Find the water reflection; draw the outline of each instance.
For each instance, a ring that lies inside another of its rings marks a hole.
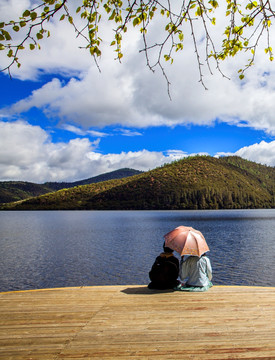
[[[125,284],[148,284],[148,272],[155,258],[162,249],[163,235],[175,227],[181,225],[193,226],[203,232],[211,250],[209,254],[214,272],[213,284],[250,285],[275,286],[275,240],[274,236],[275,210],[230,210],[226,211],[116,211],[102,212],[98,211],[16,212],[0,212],[0,291],[10,290],[70,286]]]

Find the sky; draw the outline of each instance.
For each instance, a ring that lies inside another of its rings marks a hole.
[[[203,80],[207,90],[202,86],[195,52],[190,35],[190,29],[186,28],[183,52],[178,52],[172,65],[168,62],[164,66],[170,83],[169,96],[166,79],[157,67],[154,73],[147,67],[144,53],[139,51],[142,47],[140,32],[129,29],[123,43],[123,57],[121,63],[117,62],[109,39],[112,29],[108,23],[104,23],[102,55],[98,60],[100,71],[87,50],[80,49],[83,44],[81,39],[77,38],[71,25],[56,19],[46,25],[52,36],[40,42],[42,50],[22,51],[20,56],[21,68],[11,68],[11,78],[7,72],[0,72],[1,95],[0,100],[0,181],[18,180],[42,183],[49,181],[77,181],[125,167],[146,171],[178,159],[198,154],[215,156],[236,155],[269,166],[275,166],[275,62],[270,62],[264,51],[265,43],[259,45],[255,65],[246,72],[244,81],[239,79],[238,70],[246,64],[248,55],[244,54],[221,63],[223,75],[212,65],[212,75],[205,63],[202,67],[204,74]],[[35,2],[26,0],[0,0],[0,21],[13,19]],[[222,19],[217,22],[212,37],[219,42],[225,24]],[[150,29],[151,38],[156,41],[162,23],[156,22]],[[203,59],[204,43],[201,30],[198,26],[198,49]],[[7,57],[0,51],[0,68],[7,65]],[[271,43],[275,35],[275,29],[271,28]],[[19,33],[14,33],[13,38],[20,37]]]

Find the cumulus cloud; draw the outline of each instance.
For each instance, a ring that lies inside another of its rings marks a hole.
[[[258,143],[248,146],[243,147],[237,151],[233,153],[230,153],[220,152],[215,155],[216,157],[223,156],[229,156],[234,155],[239,156],[245,159],[259,163],[265,165],[274,167],[275,165],[275,141],[268,142],[264,141],[260,141],[262,142]]]
[[[98,139],[93,143],[85,138],[72,140],[68,143],[52,143],[49,135],[42,129],[38,126],[32,126],[22,121],[14,122],[0,122],[0,168],[1,180],[22,180],[38,182],[51,181],[58,181],[79,176],[86,175],[86,166],[89,153],[95,150],[98,144]]]
[[[244,147],[238,150],[235,154],[243,158],[260,163],[266,165],[271,166],[275,166],[275,141],[268,143],[264,141],[261,141],[260,143],[249,146]]]
[[[77,138],[72,140],[67,143],[61,142],[57,143],[53,143],[49,134],[38,126],[32,126],[22,121],[14,122],[0,122],[0,167],[1,181],[10,180],[21,180],[42,183],[48,181],[75,181],[95,176],[104,173],[127,167],[145,171],[155,168],[162,165],[194,154],[189,154],[180,150],[172,149],[165,152],[149,151],[148,150],[123,152],[116,154],[102,154],[96,151],[100,138],[92,142],[87,138]],[[234,154],[259,163],[275,166],[275,141],[268,143],[262,141],[261,143],[240,149]],[[201,155],[208,155],[202,152]]]
[[[54,79],[4,111],[5,114],[23,113],[34,107],[41,109],[50,117],[57,117],[61,121],[72,122],[86,128],[116,125],[139,128],[164,125],[171,126],[182,124],[211,125],[217,118],[227,123],[239,125],[246,124],[255,129],[263,130],[270,134],[275,134],[275,121],[273,116],[275,108],[275,70],[266,58],[261,44],[258,52],[262,52],[264,57],[258,56],[256,65],[248,71],[246,80],[242,82],[238,79],[237,72],[246,62],[248,56],[246,53],[221,64],[222,70],[231,80],[224,77],[212,66],[214,75],[210,74],[205,64],[202,68],[204,72],[204,81],[209,90],[205,90],[199,81],[199,74],[197,62],[189,27],[185,32],[184,50],[176,56],[173,65],[166,64],[165,69],[171,84],[170,90],[172,101],[168,97],[165,77],[158,68],[153,74],[146,66],[144,54],[139,54],[142,44],[138,32],[128,30],[124,45],[125,56],[121,64],[113,60],[115,56],[107,40],[103,45],[103,54],[99,62],[101,74],[87,51],[78,49],[79,44],[71,27],[65,22],[54,21],[48,25],[53,35],[43,43],[42,50],[30,53],[22,52],[22,67],[14,72],[23,79],[34,79],[41,73],[58,71],[62,74],[70,74],[71,80],[63,83],[59,79]],[[217,14],[217,24],[212,34],[215,40],[221,37],[224,25]],[[158,35],[160,26],[157,22],[149,28],[153,38]],[[203,60],[205,43],[198,40],[198,48]],[[108,23],[105,27],[106,39],[111,27]],[[5,0],[5,4],[10,2],[11,8],[15,7],[15,2]],[[198,39],[203,35],[200,28],[197,32]],[[271,39],[274,29],[270,27]]]
[[[50,118],[57,118],[64,122],[73,122],[83,127],[103,127],[113,125],[141,128],[161,125],[172,126],[183,124],[211,125],[217,118],[225,123],[240,125],[244,123],[253,128],[275,135],[275,121],[273,116],[275,109],[275,91],[273,87],[275,80],[275,72],[271,72],[267,75],[252,76],[241,86],[239,80],[228,80],[217,75],[207,77],[208,91],[193,80],[197,77],[197,70],[192,59],[187,58],[179,65],[180,59],[175,62],[170,76],[172,101],[168,98],[165,82],[161,74],[152,74],[145,68],[135,73],[134,68],[130,71],[132,65],[127,69],[128,63],[122,65],[114,64],[100,73],[91,66],[81,79],[73,78],[68,83],[63,83],[58,79],[54,79],[34,92],[28,97],[23,99],[3,112],[11,115],[25,112],[32,108],[39,108]],[[264,80],[264,87],[260,82]],[[181,70],[182,64],[185,70]],[[178,72],[182,76],[177,76]]]
[[[87,52],[79,47],[86,45],[80,36],[77,38],[74,30],[70,24],[66,21],[60,22],[58,14],[55,18],[44,26],[49,31],[52,36],[39,40],[40,48],[32,51],[28,50],[29,43],[25,43],[25,50],[20,52],[19,60],[21,64],[20,70],[15,65],[12,69],[12,76],[24,80],[38,80],[41,75],[47,73],[57,73],[61,75],[69,77],[77,75],[91,63],[91,58]],[[38,2],[31,0],[2,0],[0,4],[1,21],[6,21],[15,20],[22,15],[25,9],[35,8]],[[13,32],[11,28],[9,30],[14,42],[20,43],[26,35],[28,28],[27,26],[17,32]],[[1,67],[5,67],[9,64],[10,60],[2,51],[0,57],[1,63]],[[81,5],[81,1],[77,0],[74,2],[69,2],[70,7],[72,4],[76,6]],[[34,28],[34,38],[36,37]]]
[[[145,150],[134,152],[131,151],[118,154],[101,154],[95,151],[99,143],[99,139],[93,142],[86,138],[77,138],[72,140],[67,143],[61,142],[57,143],[53,143],[48,133],[38,126],[32,126],[25,122],[21,121],[14,122],[0,122],[0,167],[1,181],[10,180],[21,180],[42,183],[48,181],[70,181],[79,180],[122,168],[127,167],[145,171],[174,160],[176,156],[169,154],[165,155],[161,152],[152,152]]]

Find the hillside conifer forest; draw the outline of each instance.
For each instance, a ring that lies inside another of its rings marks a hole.
[[[8,210],[148,210],[235,209],[275,208],[275,168],[263,165],[234,156],[216,158],[209,156],[195,156],[186,158],[134,176],[104,181],[60,190],[20,201],[3,204],[1,209]]]

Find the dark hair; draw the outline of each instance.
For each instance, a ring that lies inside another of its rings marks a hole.
[[[163,248],[163,249],[165,253],[170,253],[174,251],[170,248],[166,246],[165,247],[165,243],[164,241]]]

